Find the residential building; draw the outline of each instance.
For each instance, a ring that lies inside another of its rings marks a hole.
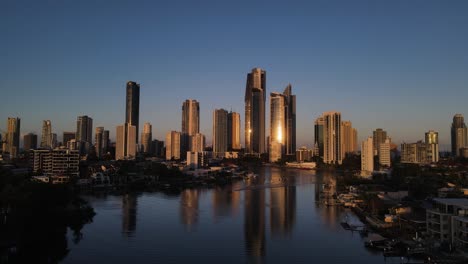
[[[203,152],[205,148],[205,141],[206,143],[205,137],[204,135],[200,133],[193,134],[195,135],[190,136],[189,145],[190,152]]]
[[[136,153],[137,145],[135,140],[136,134],[136,127],[128,123],[122,124],[124,125],[117,126],[116,133],[116,149],[115,160],[131,160],[136,158]]]
[[[292,95],[292,88],[291,84],[288,84],[283,93],[284,98],[285,110],[285,155],[295,155],[296,147],[296,95]]]
[[[109,151],[110,142],[109,135],[109,130],[105,130],[103,131],[102,140],[102,153],[103,155],[108,153]]]
[[[95,147],[96,155],[99,159],[102,158],[103,154],[103,141],[104,127],[96,127],[95,132]]]
[[[374,132],[373,130],[373,143],[374,155],[378,155],[379,144],[384,143],[387,138],[387,132],[381,128],[377,128]]]
[[[187,152],[187,166],[191,169],[197,169],[202,167],[205,165],[204,154],[203,152],[196,152],[191,151]]]
[[[29,133],[25,135],[23,140],[24,148],[25,151],[36,149],[37,149],[37,135],[33,133]]]
[[[183,102],[182,109],[182,125],[181,146],[181,150],[184,155],[190,150],[190,137],[200,132],[200,110],[199,101],[192,99],[188,99]]]
[[[352,126],[352,122],[350,121],[342,121],[342,158],[343,156],[344,158],[347,153],[352,153],[358,150],[355,148],[356,144],[355,139],[356,141],[357,136],[357,132]]]
[[[93,141],[92,134],[93,122],[92,118],[85,115],[86,116],[78,116],[77,121],[76,141],[81,155],[88,154]]]
[[[417,164],[422,163],[426,163],[428,162],[427,155],[427,146],[424,142],[420,141],[419,141],[415,143],[402,143],[401,146],[401,162],[404,163],[415,163]]]
[[[383,143],[379,144],[378,154],[379,162],[380,166],[386,167],[390,167],[391,165],[391,156],[390,151],[391,143],[390,138],[387,138]]]
[[[430,209],[426,209],[426,231],[429,237],[438,241],[451,243],[455,248],[460,249],[466,252],[468,248],[468,199],[462,198],[433,198],[433,207]]]
[[[374,170],[374,156],[373,143],[373,139],[372,137],[368,137],[365,141],[362,142],[361,151],[361,171],[366,175],[370,175]]]
[[[150,123],[146,122],[144,125],[142,136],[141,135],[142,152],[148,154],[152,153],[151,147],[152,143],[152,126]]]
[[[136,131],[135,144],[136,146],[138,144],[139,126],[139,116],[140,94],[140,85],[132,81],[128,81],[126,85],[126,116],[125,123],[135,127]]]
[[[341,147],[342,149],[341,120],[341,112],[323,112],[324,124],[324,162],[328,164],[341,164],[343,159],[342,152]]]
[[[62,142],[64,146],[67,146],[68,142],[73,139],[75,139],[75,132],[63,132],[63,138]]]
[[[172,159],[176,160],[180,160],[181,156],[181,147],[180,143],[181,139],[181,133],[176,131],[171,131],[166,134],[166,160],[172,160]]]
[[[228,124],[227,122],[228,127],[227,129],[228,135],[227,140],[228,138],[228,151],[240,150],[241,148],[240,135],[241,126],[240,119],[240,114],[235,112],[230,111],[227,116],[228,120]]]
[[[161,141],[156,139],[152,141],[152,147],[153,155],[157,157],[165,157],[164,146],[164,141]]]
[[[451,128],[451,135],[452,155],[455,156],[460,156],[460,149],[464,148],[464,147],[468,146],[468,140],[467,135],[468,137],[467,127],[464,121],[464,117],[460,114],[456,114],[453,118],[453,122]]]
[[[299,162],[309,161],[312,159],[314,152],[313,154],[313,150],[309,149],[308,149],[304,146],[297,150],[296,153],[296,161]]]
[[[245,99],[245,154],[261,154],[266,152],[265,141],[265,111],[266,89],[266,72],[259,68],[254,68],[247,76]]]
[[[278,162],[284,158],[285,152],[286,133],[285,106],[285,95],[278,93],[270,93],[270,125],[269,148],[269,162]]]
[[[43,149],[39,150],[33,150],[33,172],[42,174],[46,176],[79,176],[79,167],[80,155],[77,150],[57,149],[52,150],[50,149]]]
[[[52,149],[52,132],[51,121],[49,120],[43,120],[42,132],[41,139],[40,147],[46,149]]]
[[[215,109],[213,113],[213,139],[212,137],[213,145],[213,153],[214,157],[219,158],[223,158],[228,146],[227,147],[228,139],[227,140],[228,132],[227,130],[228,126],[228,112],[223,109]]]
[[[317,156],[324,157],[324,124],[325,122],[323,116],[321,116],[315,120],[314,129],[314,139],[315,149],[318,150],[315,154]]]
[[[6,137],[5,141],[6,143],[4,147],[4,152],[8,152],[12,158],[16,158],[19,153],[20,131],[20,118],[13,118],[9,117],[8,120]]]
[[[430,162],[437,163],[439,160],[439,149],[438,136],[438,132],[436,132],[432,130],[431,130],[425,133],[425,142],[427,146],[427,156],[428,154],[427,160]]]

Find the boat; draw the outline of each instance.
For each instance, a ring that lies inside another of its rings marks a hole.
[[[311,170],[316,168],[316,163],[314,162],[286,162],[286,166],[292,168],[302,169],[305,170]]]

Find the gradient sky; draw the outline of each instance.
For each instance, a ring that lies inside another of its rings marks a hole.
[[[439,131],[442,151],[448,149],[451,121],[455,112],[468,116],[468,1],[417,1],[278,1],[75,1],[69,0],[37,1],[5,0],[0,2],[0,86],[1,90],[0,129],[5,131],[9,115],[21,117],[21,133],[41,132],[42,120],[50,119],[60,141],[62,131],[75,130],[77,115],[89,115],[94,119],[94,126],[104,126],[115,138],[115,126],[125,121],[125,82],[131,80],[141,83],[140,125],[147,121],[153,123],[153,138],[163,139],[167,130],[181,130],[181,107],[184,100],[190,98],[199,100],[201,110],[201,131],[211,143],[212,112],[216,107],[240,112],[243,124],[246,74],[255,66],[267,70],[267,92],[280,91],[290,82],[297,97],[297,129],[298,145],[313,145],[313,121],[323,112],[332,110],[341,111],[343,120],[351,120],[361,140],[370,135],[376,127],[385,128],[395,143],[416,141],[424,138],[424,132],[430,129]]]

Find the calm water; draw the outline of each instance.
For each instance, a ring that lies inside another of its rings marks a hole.
[[[386,259],[379,253],[366,250],[363,245],[364,239],[359,234],[344,230],[339,223],[349,211],[334,207],[324,207],[316,203],[318,188],[325,180],[334,179],[332,175],[313,172],[264,167],[259,170],[259,177],[255,180],[245,182],[241,181],[231,186],[212,189],[188,189],[177,195],[169,195],[162,193],[142,193],[114,196],[86,197],[91,203],[97,213],[93,222],[84,227],[82,240],[76,245],[69,236],[70,252],[62,263],[169,263],[195,261],[230,263],[260,262],[269,263],[278,263],[303,261],[319,263],[400,263],[398,259]]]

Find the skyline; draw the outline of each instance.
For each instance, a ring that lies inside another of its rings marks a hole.
[[[351,120],[358,133],[360,143],[377,128],[384,128],[395,143],[424,140],[424,133],[430,130],[439,131],[440,151],[450,150],[450,128],[452,117],[457,113],[467,116],[466,99],[468,95],[466,70],[468,66],[467,2],[454,1],[447,5],[432,1],[377,3],[365,1],[335,5],[319,1],[288,6],[272,3],[267,6],[261,4],[229,3],[218,5],[186,3],[182,9],[178,4],[145,3],[135,4],[116,2],[112,4],[87,2],[44,4],[13,1],[2,4],[7,12],[0,19],[0,30],[9,41],[0,43],[4,59],[0,63],[2,97],[9,99],[3,101],[0,113],[0,129],[6,131],[7,117],[21,117],[21,137],[33,131],[40,137],[42,120],[51,120],[53,132],[61,136],[63,131],[73,131],[77,116],[87,115],[93,118],[95,127],[101,126],[110,131],[110,138],[115,140],[115,127],[124,123],[126,81],[141,83],[140,124],[150,122],[153,126],[153,137],[162,140],[169,130],[180,131],[180,105],[188,98],[200,101],[200,133],[207,135],[207,142],[211,142],[212,110],[220,108],[241,113],[241,127],[244,128],[243,102],[246,73],[256,66],[267,71],[267,92],[281,92],[290,82],[297,97],[297,147],[313,145],[313,122],[325,111],[340,111],[344,120]],[[137,22],[124,16],[128,9],[139,16]],[[264,119],[270,120],[268,110]],[[244,133],[242,129],[241,136],[243,145]]]

